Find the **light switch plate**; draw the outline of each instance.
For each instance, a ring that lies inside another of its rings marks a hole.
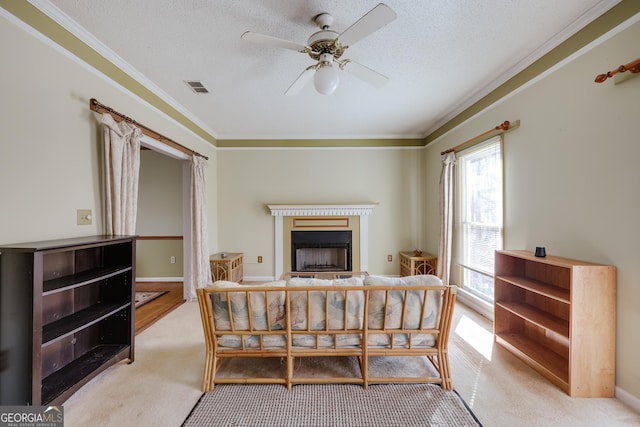
[[[88,225],[92,224],[92,211],[89,209],[78,209],[77,212],[77,225]]]

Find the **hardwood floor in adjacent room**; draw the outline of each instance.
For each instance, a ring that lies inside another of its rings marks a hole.
[[[135,310],[135,331],[136,335],[144,330],[185,302],[183,292],[183,282],[137,282],[135,286],[137,291],[167,291],[167,293],[143,305]]]

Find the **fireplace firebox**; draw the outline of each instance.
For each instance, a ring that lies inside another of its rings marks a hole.
[[[302,272],[343,271],[351,271],[352,265],[352,231],[319,231],[291,231],[291,264],[293,271]]]

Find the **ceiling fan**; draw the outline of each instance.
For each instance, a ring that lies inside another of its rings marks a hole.
[[[242,34],[241,39],[266,45],[288,49],[307,54],[318,63],[306,68],[287,90],[285,95],[297,95],[313,77],[315,87],[318,92],[328,95],[335,91],[339,83],[339,77],[337,69],[333,66],[334,62],[342,70],[349,72],[364,81],[378,88],[384,85],[389,78],[367,67],[349,59],[341,59],[346,49],[362,39],[386,25],[396,18],[395,12],[385,4],[380,3],[340,34],[330,29],[333,19],[329,13],[318,14],[313,20],[321,29],[311,35],[305,45],[249,31]]]

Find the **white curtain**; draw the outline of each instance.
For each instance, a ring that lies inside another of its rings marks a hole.
[[[438,270],[437,274],[445,284],[449,284],[450,269],[451,263],[452,226],[453,218],[453,204],[454,196],[453,173],[456,160],[455,152],[451,152],[444,155],[442,161],[443,165],[440,180],[440,238],[439,249]]]
[[[205,287],[212,284],[209,261],[208,237],[206,207],[205,172],[207,165],[206,159],[195,154],[192,158],[191,177],[191,212],[192,216],[191,247],[192,260],[191,271],[192,277],[190,289],[190,299],[196,298],[196,287]]]
[[[138,184],[140,160],[140,141],[142,134],[140,129],[125,121],[117,122],[108,114],[103,114],[101,118],[103,132],[105,203],[105,234],[110,235],[134,235],[136,226]]]

